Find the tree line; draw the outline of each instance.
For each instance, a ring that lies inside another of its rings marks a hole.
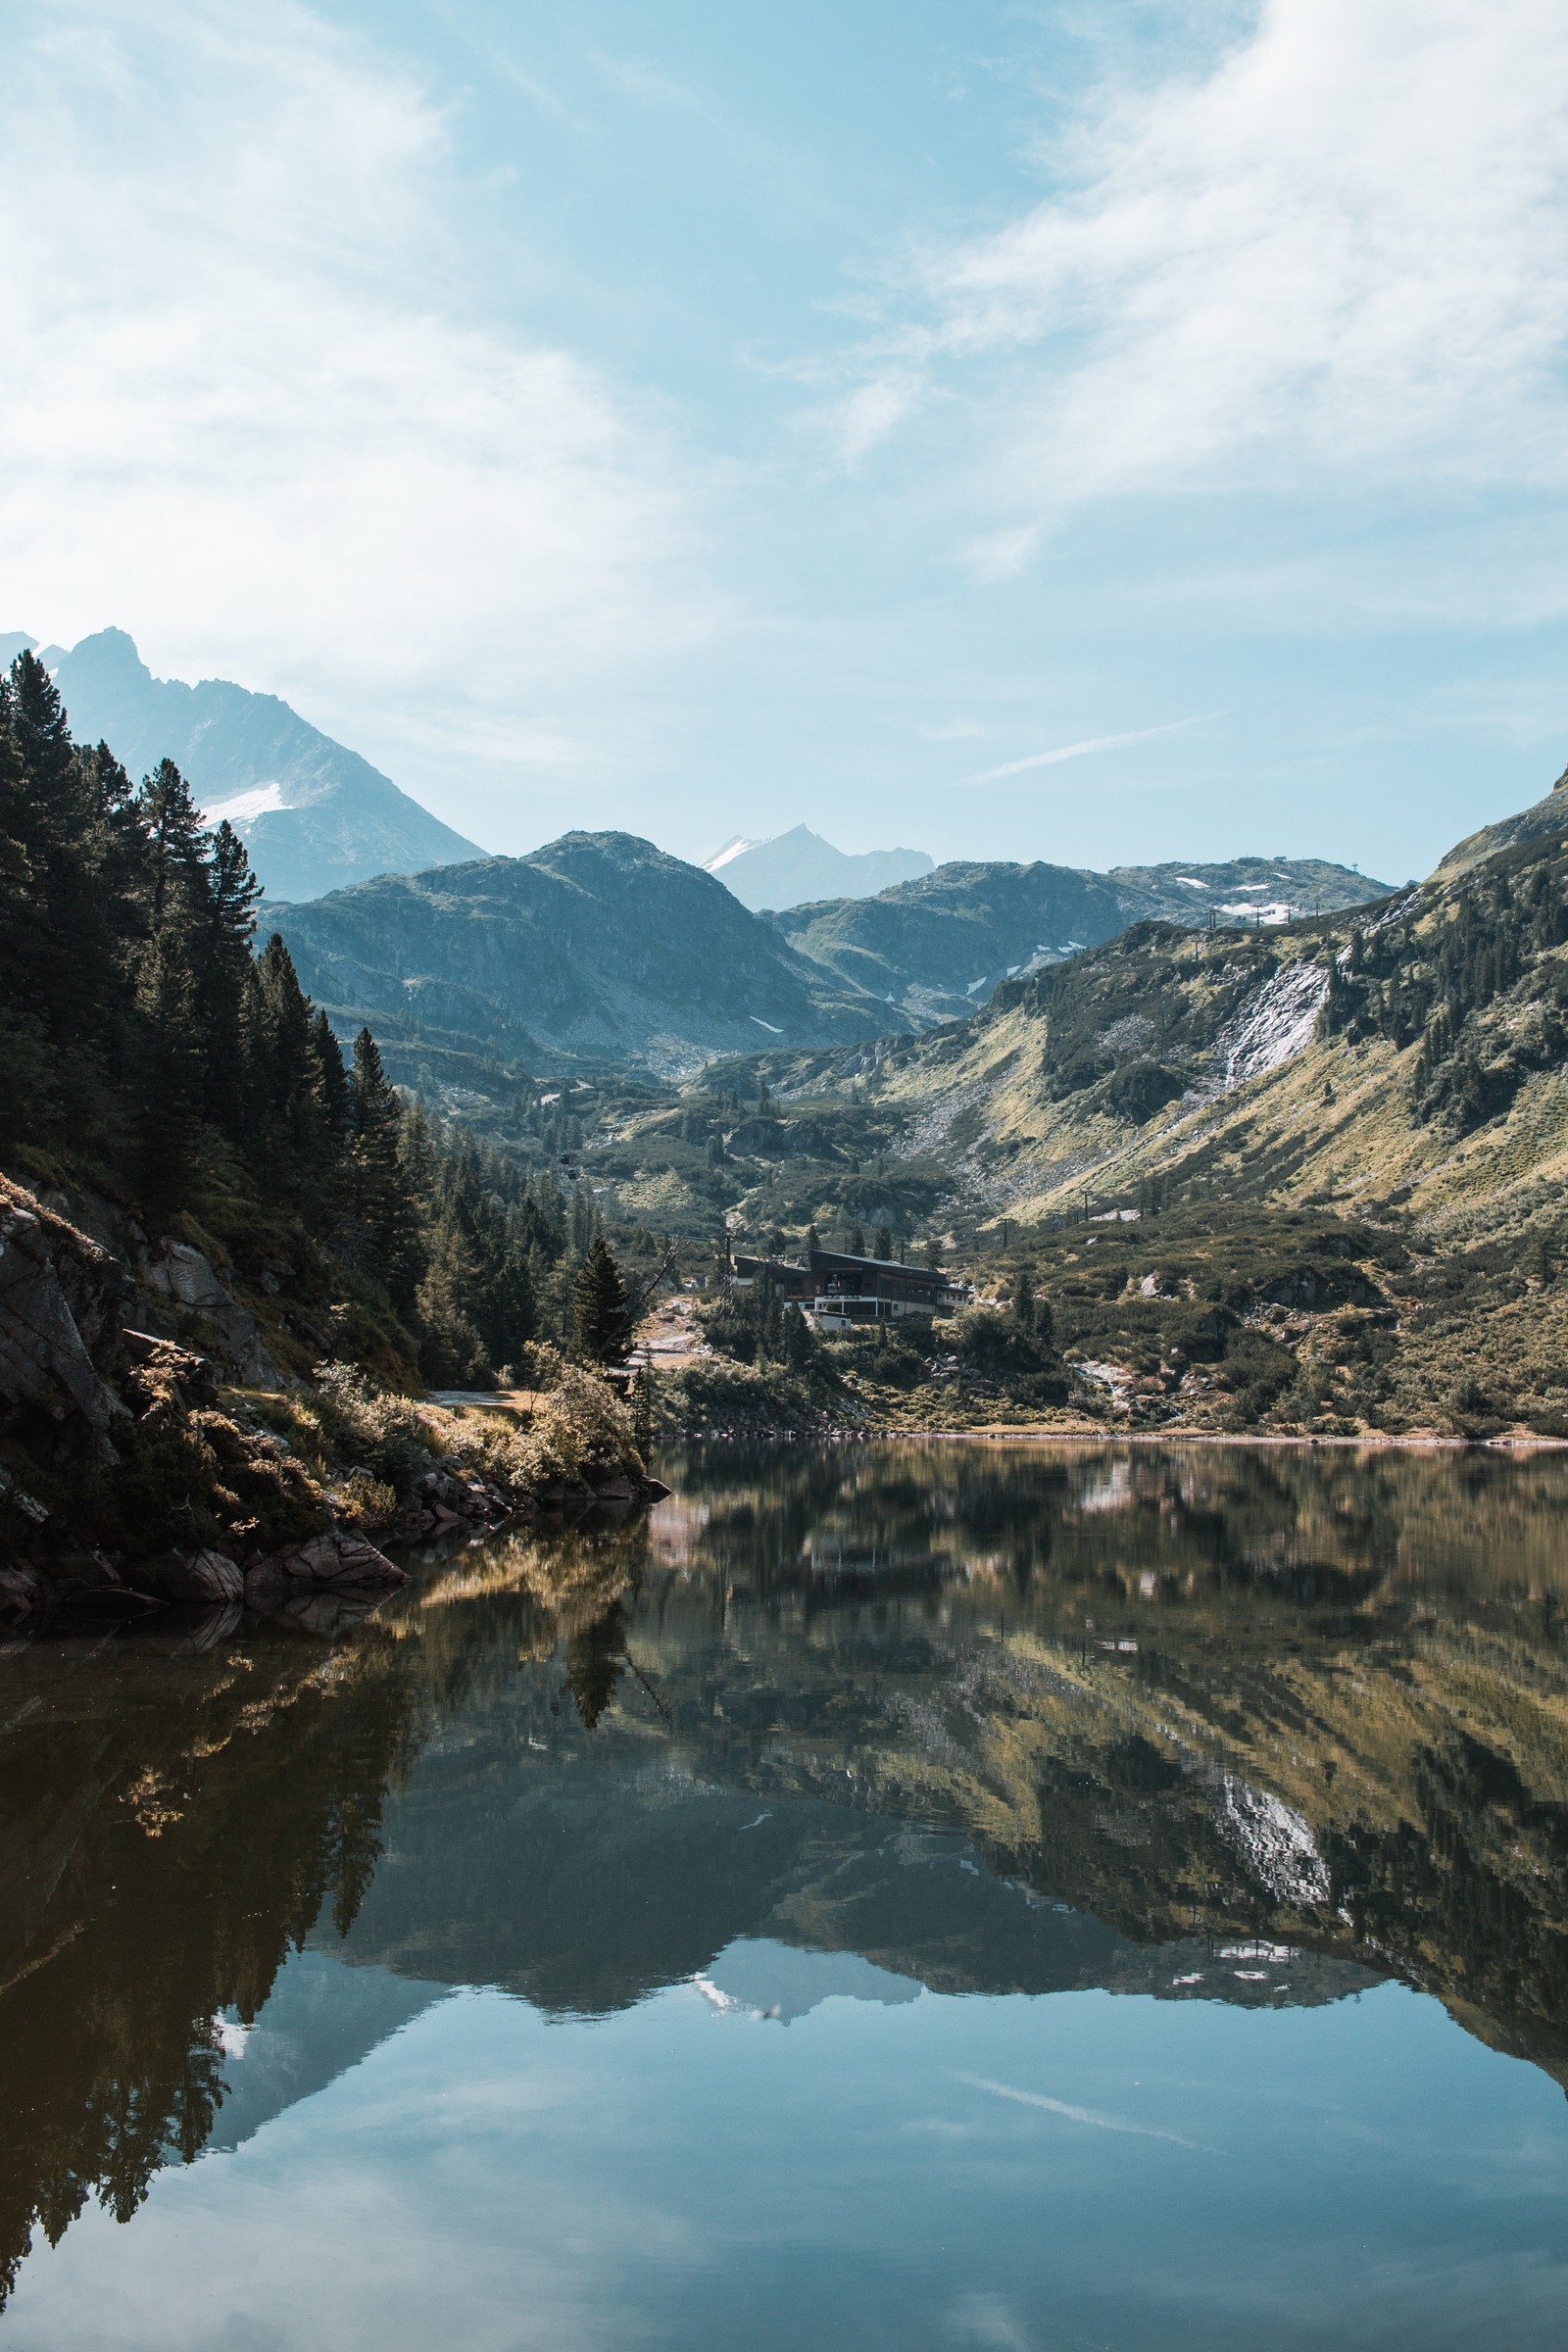
[[[1353,933],[1345,956],[1335,960],[1319,1026],[1323,1036],[1383,1037],[1400,1050],[1420,1042],[1411,1080],[1411,1106],[1423,1121],[1443,1117],[1461,1133],[1505,1109],[1530,1070],[1559,1065],[1568,1052],[1568,977],[1550,952],[1568,942],[1568,865],[1559,841],[1526,847],[1463,882],[1448,904],[1430,910],[1419,897],[1409,910]],[[1478,1028],[1477,1020],[1521,984],[1530,1016],[1502,1048]]]
[[[110,1187],[161,1229],[188,1214],[257,1271],[301,1236],[371,1305],[391,1309],[434,1386],[483,1384],[538,1338],[581,1346],[604,1361],[624,1353],[631,1324],[623,1285],[584,1187],[568,1199],[549,1171],[532,1177],[500,1151],[431,1118],[391,1086],[371,1032],[362,1029],[347,1060],[325,1013],[304,994],[284,941],[275,932],[255,952],[261,887],[231,824],[208,828],[180,771],[169,759],[135,784],[106,745],[76,746],[57,689],[36,657],[24,651],[0,679],[0,1156],[33,1176],[65,1175]]]

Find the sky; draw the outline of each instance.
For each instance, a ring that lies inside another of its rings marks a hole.
[[[1558,0],[1095,1],[775,0],[373,0],[315,8],[210,0],[0,0],[0,627],[62,643],[121,625],[160,676],[223,676],[279,694],[489,850],[522,852],[573,826],[624,826],[685,857],[806,822],[841,846],[1095,864],[1254,854],[1336,857],[1391,882],[1426,870],[1454,838],[1543,794],[1568,762],[1568,14]]]

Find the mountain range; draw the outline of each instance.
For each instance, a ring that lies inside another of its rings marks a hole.
[[[714,877],[629,834],[579,832],[521,858],[496,858],[406,876],[387,875],[306,904],[271,908],[307,988],[345,1034],[368,1022],[401,1069],[417,1043],[554,1072],[564,1058],[680,1080],[717,1057],[909,1034],[977,1008],[1002,979],[1105,940],[1153,911],[1200,924],[1250,886],[1250,920],[1283,911],[1265,893],[1286,889],[1340,905],[1384,889],[1341,867],[1306,862],[1282,866],[1255,860],[1117,878],[1046,865],[956,864],[866,899],[828,902],[770,916],[750,911]]]
[[[1013,978],[966,1027],[889,1049],[871,1089],[924,1122],[928,1148],[940,1136],[956,1187],[970,1183],[1028,1218],[1064,1212],[1089,1189],[1108,1202],[1157,1178],[1168,1191],[1237,1199],[1395,1200],[1449,1239],[1512,1232],[1554,1207],[1568,1146],[1568,775],[1538,803],[1457,844],[1429,878],[1368,905],[1266,929],[1195,934],[1164,919],[1140,922],[1067,964]],[[852,1058],[842,1066],[857,1088],[867,1082]]]
[[[191,685],[153,676],[127,633],[113,627],[83,638],[74,648],[46,647],[40,656],[56,681],[77,742],[104,741],[135,778],[168,757],[180,767],[211,823],[226,817],[242,838],[270,896],[284,900],[309,899],[385,871],[410,871],[485,856],[475,845],[424,809],[363,758],[315,728],[280,699],[215,678]],[[32,642],[15,635],[0,641],[12,654]]]
[[[841,979],[901,1007],[918,1025],[965,1017],[1003,981],[1111,939],[1131,922],[1154,919],[1189,925],[1216,920],[1277,926],[1297,915],[1363,904],[1384,894],[1388,886],[1329,861],[1247,858],[1215,865],[1184,864],[1114,868],[1105,874],[1046,863],[954,862],[864,899],[797,906],[771,918],[795,948]]]
[[[796,952],[767,921],[745,908],[715,878],[631,835],[572,832],[526,858],[490,859],[410,876],[384,876],[306,905],[271,909],[307,989],[345,1031],[367,1021],[394,1059],[419,1041],[551,1071],[564,1056],[679,1079],[718,1055],[748,1054],[772,1044],[827,1044],[865,1038],[888,1025],[887,1010]]]

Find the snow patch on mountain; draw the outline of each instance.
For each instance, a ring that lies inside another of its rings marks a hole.
[[[224,820],[241,833],[248,824],[264,814],[284,809],[290,805],[284,800],[282,783],[273,780],[225,798],[208,803],[202,811],[209,825],[216,826]]]
[[[757,839],[736,835],[710,857],[699,860],[702,870],[716,874],[737,858],[752,851],[765,845]]]

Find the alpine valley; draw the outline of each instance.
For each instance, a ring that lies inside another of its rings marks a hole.
[[[714,875],[626,834],[573,833],[524,858],[468,858],[269,907],[234,821],[210,823],[172,757],[135,782],[107,741],[84,749],[48,666],[24,648],[0,704],[0,947],[5,982],[0,1285],[0,1500],[16,1609],[65,1588],[114,1591],[128,1558],[145,1596],[257,1578],[273,1596],[385,1568],[368,1539],[444,1512],[524,1510],[562,1487],[641,1480],[654,1431],[985,1428],[1568,1437],[1568,786],[1459,845],[1426,881],[1396,891],[1321,860],[1117,867],[952,863],[863,896],[756,912]],[[906,1258],[949,1269],[937,1321],[830,1329],[778,1294],[817,1249],[894,1278]],[[428,1392],[514,1385],[533,1396],[526,1427],[456,1423]],[[623,1364],[635,1341],[649,1365],[637,1411],[572,1364]],[[135,684],[129,641],[96,641],[92,659]],[[764,1270],[733,1282],[737,1251]]]
[[[643,1096],[623,1077],[579,1076],[548,1112],[497,1091],[469,1113],[519,1142],[570,1108],[572,1150],[612,1214],[688,1236],[797,1255],[813,1236],[955,1261],[974,1278],[980,1303],[934,1348],[883,1333],[845,1347],[859,1413],[881,1426],[1111,1425],[1349,1436],[1365,1432],[1568,1436],[1568,1231],[1560,1197],[1568,1151],[1568,779],[1529,809],[1459,844],[1424,883],[1323,910],[1279,922],[1166,912],[1117,926],[1108,902],[1121,877],[1072,878],[1075,913],[1097,905],[1107,936],[1003,979],[972,1013],[923,1030],[907,997],[874,1036],[710,1062],[679,1091]],[[965,925],[999,869],[947,869],[870,900],[786,918],[794,946],[892,920],[919,940],[929,901],[949,926]],[[686,1418],[776,1418],[777,1402],[693,1369]]]

